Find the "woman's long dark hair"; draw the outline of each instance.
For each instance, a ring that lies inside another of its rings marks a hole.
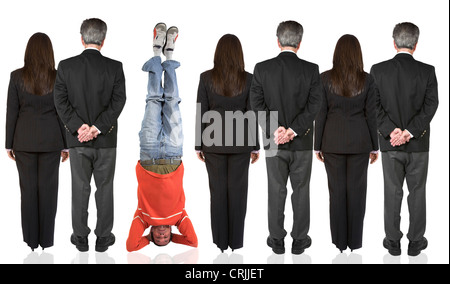
[[[335,93],[347,97],[352,97],[361,93],[364,88],[366,75],[363,69],[363,63],[361,47],[359,41],[355,36],[346,34],[339,39],[336,45],[333,58],[333,67],[330,71],[330,88]]]
[[[214,67],[212,70],[212,89],[219,94],[230,97],[238,95],[244,90],[246,82],[246,75],[242,47],[238,38],[234,35],[230,34],[225,34],[219,41],[216,48],[214,59]]]
[[[41,96],[49,93],[53,91],[56,75],[54,55],[52,44],[50,39],[45,33],[35,33],[29,40],[26,48],[24,60],[24,66],[22,69],[22,77],[25,91],[29,93]]]

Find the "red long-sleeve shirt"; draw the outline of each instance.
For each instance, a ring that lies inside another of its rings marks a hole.
[[[129,252],[139,250],[149,244],[149,240],[143,234],[147,227],[165,225],[176,226],[181,235],[172,233],[172,242],[190,246],[197,247],[198,243],[197,237],[192,224],[185,210],[185,198],[183,186],[184,167],[182,162],[176,171],[163,175],[154,173],[146,170],[141,166],[139,161],[136,166],[136,172],[138,183],[138,206],[133,219],[126,245]]]

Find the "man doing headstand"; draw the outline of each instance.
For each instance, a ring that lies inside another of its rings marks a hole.
[[[145,63],[142,69],[148,73],[149,78],[145,112],[140,133],[140,160],[136,166],[136,172],[138,183],[138,207],[134,216],[127,241],[127,251],[133,251],[140,250],[151,242],[159,246],[164,246],[171,242],[197,247],[198,243],[197,237],[190,219],[185,210],[185,198],[183,186],[184,167],[181,159],[182,155],[183,139],[181,115],[178,105],[180,101],[175,70],[181,63],[171,59],[175,42],[178,36],[178,30],[175,26],[167,29],[165,23],[159,23],[154,27],[153,42],[153,49],[155,56]],[[176,226],[180,234],[171,233],[172,226]],[[168,60],[161,63],[161,50]],[[151,226],[149,235],[143,236],[145,230]],[[164,72],[164,88],[162,84],[163,70]]]

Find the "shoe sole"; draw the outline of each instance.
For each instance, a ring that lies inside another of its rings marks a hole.
[[[166,24],[161,22],[161,23],[156,24],[153,30],[153,40],[155,40],[157,33],[156,28],[161,25],[162,26],[164,26],[164,31],[167,32],[167,28]],[[164,36],[162,44],[159,48],[162,48],[165,44],[165,40],[166,36]]]
[[[96,246],[95,249],[96,252],[104,252],[110,247],[108,246],[100,247]]]
[[[305,249],[300,249],[302,250],[292,250],[292,254],[299,255],[303,253],[304,253]]]
[[[165,56],[165,51],[167,43],[167,35],[169,34],[169,30],[174,29],[176,29],[177,33],[177,37],[176,35],[174,42],[177,40],[179,31],[177,27],[175,26],[174,26],[170,27],[170,28],[166,30],[166,39],[164,40],[164,44],[162,48],[162,52]],[[173,51],[172,49],[171,51]]]
[[[272,248],[272,251],[276,254],[285,254],[285,249],[278,249]]]
[[[408,255],[411,256],[418,256],[421,252],[421,250],[416,251],[412,251],[408,250]]]
[[[167,32],[167,28],[166,24],[161,22],[161,23],[156,24],[153,30],[153,39],[155,39],[156,35],[156,28],[161,25],[162,26],[164,26],[164,31]]]
[[[76,244],[76,248],[81,252],[86,252],[90,249],[87,247],[81,246],[77,246]]]
[[[401,251],[397,250],[392,250],[388,249],[388,252],[393,256],[399,256],[401,255]]]

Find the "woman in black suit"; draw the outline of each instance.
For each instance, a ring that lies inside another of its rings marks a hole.
[[[63,162],[68,159],[69,153],[65,151],[66,147],[64,128],[56,112],[53,97],[53,90],[56,74],[53,50],[50,38],[42,33],[36,33],[29,40],[25,54],[24,67],[11,73],[8,92],[6,126],[6,147],[8,156],[15,161],[18,170],[21,190],[21,208],[23,239],[33,251],[40,245],[43,249],[53,246],[55,221],[57,205],[58,180],[60,156]]]
[[[197,132],[202,136],[200,141],[196,141],[196,150],[199,159],[205,162],[208,174],[211,197],[211,222],[213,241],[223,252],[229,247],[233,250],[243,247],[244,227],[247,203],[249,163],[255,163],[259,158],[259,147],[256,117],[250,108],[249,92],[252,79],[252,75],[245,71],[242,47],[238,37],[227,33],[219,41],[216,48],[214,60],[214,68],[201,74],[198,90],[197,104],[201,107],[198,110],[202,121],[197,121]],[[227,119],[234,114],[235,120]]]
[[[363,64],[361,48],[358,39],[352,35],[344,35],[338,40],[333,57],[333,68],[321,74],[324,91],[322,107],[315,121],[315,149],[317,158],[324,163],[328,177],[328,182],[330,197],[330,222],[332,241],[341,252],[348,247],[352,250],[362,247],[363,224],[365,211],[367,184],[367,171],[369,162],[374,163],[378,157],[378,149],[375,94],[375,87],[373,78],[363,70]]]

